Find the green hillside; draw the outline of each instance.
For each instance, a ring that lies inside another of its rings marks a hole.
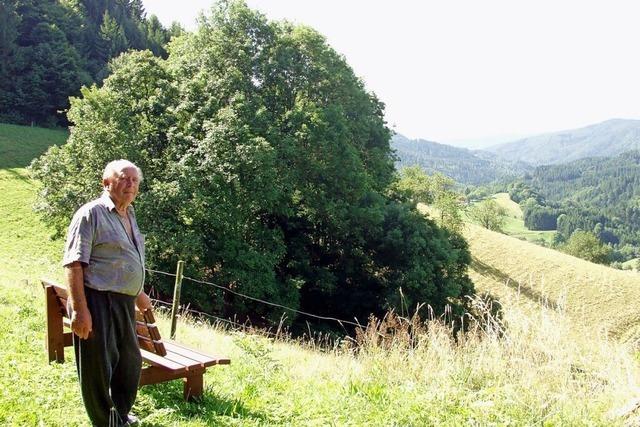
[[[455,338],[445,322],[434,320],[425,328],[414,322],[390,336],[386,323],[338,346],[324,349],[317,344],[268,339],[259,334],[227,330],[183,317],[178,326],[178,339],[205,351],[231,356],[232,365],[207,370],[204,397],[199,403],[184,403],[180,381],[142,388],[134,409],[144,426],[208,426],[325,425],[355,426],[384,425],[449,426],[472,425],[556,425],[621,426],[639,421],[632,404],[639,396],[636,381],[640,372],[631,344],[609,339],[602,329],[628,342],[638,338],[636,308],[630,302],[638,299],[638,279],[629,272],[622,272],[595,265],[470,225],[466,231],[474,258],[472,276],[479,289],[491,292],[504,305],[503,320],[479,324]],[[67,364],[47,364],[44,349],[44,300],[37,280],[43,276],[60,279],[59,256],[62,242],[53,239],[31,210],[35,187],[22,166],[29,161],[0,167],[0,232],[2,236],[0,251],[0,365],[0,424],[5,425],[86,426],[70,350]],[[0,150],[9,143],[21,147],[25,158],[30,146],[36,156],[54,134],[46,130],[29,141],[30,128],[11,127],[15,140],[0,142]],[[476,317],[489,316],[481,301],[477,301]],[[161,319],[162,334],[167,335],[167,320]],[[0,135],[9,129],[0,124]]]
[[[538,307],[542,302],[556,307],[569,318],[576,332],[594,334],[604,333],[628,341],[635,342],[640,339],[640,308],[630,302],[640,298],[640,276],[637,272],[619,270],[588,262],[554,250],[538,246],[500,233],[493,232],[468,223],[464,235],[470,243],[473,260],[471,275],[477,289],[490,293],[500,299],[509,299],[518,293],[526,302]]]
[[[68,136],[67,130],[56,130],[22,126],[7,124],[0,124],[0,169],[16,168],[20,168],[28,166],[32,159],[43,153],[49,146],[63,144]]]
[[[499,159],[492,153],[483,151],[460,148],[425,140],[411,140],[397,133],[392,140],[392,145],[399,159],[398,165],[403,166],[420,165],[427,173],[439,172],[451,178],[460,183],[476,185],[489,183],[501,179],[513,179],[522,175],[526,172],[532,170],[530,166],[522,162],[512,162]]]
[[[542,231],[530,230],[525,226],[523,218],[523,213],[520,205],[511,200],[508,193],[497,193],[494,197],[498,204],[506,209],[507,215],[503,229],[504,234],[523,240],[536,243],[543,243],[549,246],[553,241],[556,231]]]
[[[567,238],[575,229],[592,230],[599,222],[605,234],[600,237],[606,242],[634,245],[637,249],[640,243],[640,151],[630,151],[611,158],[592,158],[579,160],[561,165],[539,166],[522,181],[539,193],[546,201],[548,205],[557,207],[565,216],[558,222],[558,229]]]

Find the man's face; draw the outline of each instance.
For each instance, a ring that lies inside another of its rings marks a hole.
[[[104,183],[106,189],[116,205],[122,204],[127,206],[133,202],[138,193],[139,184],[140,178],[137,169],[132,167],[127,167],[116,173],[110,178],[105,180]]]

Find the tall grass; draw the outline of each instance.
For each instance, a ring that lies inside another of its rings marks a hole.
[[[478,321],[467,318],[468,332],[457,334],[451,323],[441,319],[404,319],[391,314],[381,321],[374,321],[357,337],[357,342],[322,351],[286,340],[272,340],[262,336],[233,332],[218,337],[218,346],[225,342],[235,361],[229,372],[216,375],[244,411],[267,416],[256,424],[327,425],[593,425],[623,425],[635,416],[634,411],[625,411],[624,406],[640,396],[637,381],[640,373],[631,346],[611,340],[605,336],[575,336],[565,314],[557,309],[541,305],[535,313],[521,308],[521,301],[502,301],[508,307],[499,319],[481,299],[475,299]],[[190,321],[180,326],[181,339],[203,348],[207,348],[210,332],[207,326]],[[256,419],[247,419],[252,426]]]
[[[367,375],[357,375],[365,390],[393,390],[406,398],[404,405],[400,396],[395,397],[400,405],[395,410],[402,424],[431,425],[509,425],[610,425],[623,422],[622,418],[614,419],[611,410],[634,397],[640,397],[637,386],[638,368],[630,347],[610,340],[606,337],[575,336],[564,314],[544,305],[534,313],[521,311],[519,301],[502,301],[508,308],[498,320],[485,305],[480,307],[480,312],[487,321],[475,322],[467,333],[455,336],[451,327],[439,320],[432,320],[418,327],[415,322],[400,322],[400,333],[393,334],[391,340],[380,338],[388,335],[388,324],[384,322],[370,328],[365,335],[364,348],[357,357]],[[421,409],[411,415],[406,405]],[[362,376],[368,380],[362,383]]]

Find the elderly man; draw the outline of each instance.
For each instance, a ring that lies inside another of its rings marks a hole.
[[[141,311],[151,306],[149,298],[143,291],[145,254],[144,249],[144,239],[138,228],[132,204],[137,195],[142,174],[139,168],[127,160],[116,160],[106,165],[102,180],[104,191],[101,197],[82,206],[75,214],[69,227],[63,260],[69,293],[69,306],[77,368],[83,401],[91,422],[97,426],[113,426],[130,425],[136,420],[129,414],[136,397],[141,368],[141,357],[135,329],[135,304]]]

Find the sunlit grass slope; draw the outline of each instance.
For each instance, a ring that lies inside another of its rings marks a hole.
[[[640,307],[636,302],[640,300],[640,276],[637,272],[623,271],[596,264],[550,249],[542,247],[502,234],[490,231],[468,223],[464,234],[469,242],[473,258],[471,276],[478,290],[489,292],[499,298],[510,297],[516,293],[536,306],[545,301],[552,307],[560,307],[570,320],[572,329],[587,334],[609,333],[613,336],[627,340],[640,340]]]
[[[0,123],[0,169],[27,167],[32,159],[45,151],[51,145],[59,145],[65,142],[69,132],[65,129],[48,129],[7,124]]]
[[[142,388],[134,409],[144,426],[382,426],[551,425],[620,426],[637,421],[631,408],[639,394],[636,381],[640,374],[631,346],[594,333],[574,334],[574,314],[569,318],[552,304],[540,304],[534,293],[515,290],[509,277],[526,285],[528,276],[547,278],[540,282],[552,289],[554,283],[543,266],[552,255],[528,252],[542,248],[469,226],[467,232],[475,258],[472,274],[480,289],[494,291],[504,306],[504,323],[490,322],[455,339],[446,325],[433,320],[427,328],[412,328],[414,335],[410,341],[403,332],[380,341],[387,327],[371,328],[360,340],[359,350],[348,345],[320,351],[312,345],[275,341],[243,332],[229,332],[187,319],[179,322],[177,339],[206,351],[231,356],[232,365],[207,370],[204,397],[199,403],[183,403],[180,381]],[[66,364],[47,364],[44,349],[44,300],[38,281],[41,276],[60,278],[59,260],[62,242],[50,239],[48,231],[30,210],[35,188],[22,167],[0,168],[0,264],[0,426],[86,426],[70,349]],[[554,258],[566,275],[570,297],[585,302],[581,307],[598,311],[611,308],[611,302],[596,308],[596,274],[582,260]],[[607,320],[604,313],[584,318],[594,331]],[[586,273],[588,277],[571,278],[571,267]],[[595,289],[579,299],[580,282],[585,290]],[[162,334],[167,335],[167,319],[161,319]],[[608,285],[615,289],[627,288],[614,280]],[[537,281],[531,288],[543,291]],[[610,317],[619,318],[614,309]]]
[[[515,202],[511,200],[508,193],[498,193],[492,197],[498,202],[498,204],[506,209],[507,215],[503,229],[504,233],[514,237],[532,242],[551,244],[555,235],[556,231],[542,231],[528,230],[524,224],[522,208]]]

